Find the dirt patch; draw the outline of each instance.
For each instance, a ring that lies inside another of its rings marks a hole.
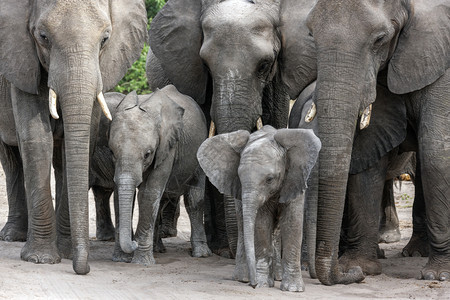
[[[112,262],[113,242],[95,241],[95,213],[92,195],[90,205],[90,229],[91,243],[90,260],[91,272],[85,276],[75,275],[72,269],[72,261],[64,259],[57,265],[37,265],[20,260],[20,253],[23,243],[10,243],[0,241],[0,299],[25,298],[66,299],[239,299],[251,297],[257,299],[296,299],[301,296],[310,299],[340,299],[371,298],[418,299],[448,299],[450,292],[450,282],[425,281],[416,279],[428,259],[419,257],[407,258],[401,256],[401,250],[408,241],[412,231],[411,218],[412,200],[414,196],[414,186],[409,182],[403,182],[401,189],[395,190],[401,227],[402,240],[397,243],[380,245],[385,251],[387,259],[382,260],[383,274],[378,276],[368,276],[362,283],[348,285],[324,286],[315,279],[310,279],[307,273],[303,273],[306,289],[303,294],[280,292],[278,281],[275,288],[254,289],[246,284],[231,280],[235,261],[214,255],[208,258],[192,258],[189,254],[190,249],[189,234],[190,227],[186,212],[182,209],[178,229],[178,237],[164,240],[167,249],[166,253],[155,255],[157,264],[150,267],[143,267],[138,265]],[[8,214],[4,174],[0,172],[0,229],[4,225]]]

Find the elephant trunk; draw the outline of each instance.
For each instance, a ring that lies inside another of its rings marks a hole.
[[[119,240],[122,251],[126,253],[131,253],[135,251],[138,247],[137,242],[132,240],[132,214],[134,198],[135,198],[136,186],[135,180],[130,177],[132,176],[121,176],[119,180],[116,182],[117,186],[118,195],[119,201]]]
[[[249,273],[249,277],[250,285],[255,288],[257,286],[256,269],[255,246],[255,225],[258,208],[254,203],[255,202],[254,195],[243,195],[242,204],[243,222],[244,244]]]
[[[352,147],[353,140],[360,104],[361,80],[357,72],[358,68],[352,58],[342,53],[319,53],[318,63],[317,98],[317,112],[319,124],[319,135],[323,144],[319,156],[318,213],[316,251],[316,268],[317,276],[324,285],[331,285],[339,283],[344,284],[361,281],[364,277],[362,270],[357,268],[346,273],[340,272],[338,260],[338,251],[340,234]]]
[[[219,134],[231,132],[238,130],[244,130],[251,131],[256,125],[258,119],[262,114],[262,107],[261,102],[262,94],[256,87],[251,79],[233,78],[216,78],[214,81],[212,106],[210,113]]]
[[[90,156],[93,150],[95,139],[97,134],[101,111],[99,106],[95,104],[97,96],[102,90],[101,76],[98,67],[98,57],[85,55],[90,52],[74,48],[70,52],[54,57],[53,64],[50,64],[48,85],[55,93],[59,100],[63,118],[64,130],[66,171],[68,200],[73,253],[73,269],[78,274],[87,274],[90,270],[88,263],[89,242],[88,193],[89,166]]]
[[[227,236],[230,250],[233,256],[235,256],[237,252],[238,234],[238,226],[236,214],[236,208],[235,201],[234,197],[228,195],[224,195],[224,201],[225,221]]]

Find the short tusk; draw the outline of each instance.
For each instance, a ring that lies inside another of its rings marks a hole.
[[[102,92],[100,92],[97,97],[98,101],[105,116],[111,121],[112,121],[112,117],[106,102],[104,96]]]
[[[262,120],[261,117],[259,117],[256,123],[257,130],[260,130],[263,126]]]
[[[316,106],[314,102],[312,102],[311,106],[308,111],[305,117],[305,122],[308,123],[309,123],[314,120],[317,111]]]
[[[57,97],[56,92],[52,89],[50,87],[49,92],[49,108],[51,116],[55,119],[59,119],[59,116],[57,112]]]
[[[360,126],[360,130],[362,130],[368,127],[370,123],[372,108],[372,104],[370,104],[363,112],[361,116]]]
[[[215,134],[215,125],[213,121],[211,120],[209,132],[208,138],[210,138],[214,136]]]

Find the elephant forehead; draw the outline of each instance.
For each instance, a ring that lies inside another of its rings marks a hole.
[[[239,29],[239,31],[245,31],[257,35],[268,37],[269,34],[272,34],[274,25],[268,14],[266,14],[262,8],[250,2],[242,0],[231,0],[222,2],[217,5],[210,8],[210,10],[205,13],[202,22],[203,31],[211,31],[215,30],[223,32],[237,33],[233,30]]]
[[[248,144],[244,149],[241,154],[241,163],[248,163],[264,165],[269,165],[274,164],[279,161],[284,157],[285,152],[278,145],[273,139],[266,138],[262,138]]]

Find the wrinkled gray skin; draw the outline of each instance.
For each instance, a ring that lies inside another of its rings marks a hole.
[[[393,195],[393,179],[402,173],[415,173],[415,154],[408,147],[408,138],[380,159],[377,152],[369,151],[376,148],[390,136],[394,136],[399,142],[406,137],[406,117],[403,100],[398,98],[388,99],[380,86],[377,99],[373,106],[371,122],[370,126],[362,131],[358,127],[356,136],[353,143],[352,164],[347,185],[346,208],[344,214],[343,229],[340,248],[342,265],[344,261],[351,266],[356,261],[365,274],[375,275],[381,273],[381,265],[377,260],[377,252],[379,257],[385,257],[377,245],[380,238],[388,239],[396,234],[399,240],[398,222]],[[317,165],[313,170],[308,182],[306,218],[305,226],[307,241],[307,259],[311,278],[316,276],[314,263],[315,255],[315,247],[316,227],[310,224],[316,224],[317,200],[317,182],[313,176],[317,176]],[[318,135],[318,117],[307,123],[306,117],[315,98],[314,91],[316,85],[313,83],[306,88],[297,99],[291,110],[289,122],[289,128],[298,128],[313,129]],[[411,241],[419,237],[423,237],[425,222],[423,218],[424,209],[414,209],[414,231]],[[418,242],[426,242],[426,239],[420,239],[404,249],[405,257],[410,253],[417,252],[424,255],[428,246]],[[416,200],[420,203],[422,198],[418,195]],[[383,231],[375,230],[382,226]]]
[[[210,120],[215,122],[217,133],[228,133],[239,129],[250,131],[254,129],[257,119],[261,116],[264,124],[269,124],[277,128],[285,128],[287,124],[289,98],[286,94],[287,90],[298,84],[306,85],[315,78],[315,58],[300,54],[313,46],[312,38],[307,35],[305,25],[299,30],[311,6],[304,4],[313,1],[281,0],[257,0],[253,1],[241,0],[170,0],[162,9],[153,20],[149,33],[151,46],[147,61],[147,76],[151,88],[162,87],[169,82],[173,84],[183,93],[192,97],[200,104],[209,124]],[[218,194],[211,191],[209,195],[211,203],[207,200],[212,210],[210,231],[213,239],[211,243],[216,253],[226,256],[234,256],[237,239],[235,230],[239,226],[234,216],[235,204],[231,197],[225,197],[224,204]],[[227,230],[231,249],[228,249]],[[223,214],[226,215],[226,230]]]
[[[153,236],[161,198],[170,199],[174,201],[183,195],[191,223],[191,233],[192,255],[196,257],[205,257],[212,254],[207,245],[203,224],[204,182],[205,176],[198,164],[196,153],[199,146],[206,139],[207,131],[205,119],[198,105],[189,97],[178,92],[174,86],[170,85],[149,95],[137,96],[135,92],[127,95],[119,105],[111,125],[109,135],[109,147],[113,154],[115,166],[114,181],[116,185],[119,212],[118,237],[116,235],[116,250],[120,248],[122,252],[113,254],[115,260],[129,261],[132,252],[132,262],[145,265],[155,264],[153,254]],[[136,188],[138,188],[139,219],[134,241],[132,239],[132,211]]]
[[[61,257],[72,257],[74,271],[78,274],[89,273],[88,256],[89,237],[88,232],[88,188],[89,156],[95,145],[95,138],[101,113],[96,97],[100,92],[109,90],[116,85],[131,64],[138,58],[147,36],[146,31],[147,18],[144,1],[115,1],[109,2],[37,0],[4,0],[0,4],[0,73],[10,82],[13,111],[23,163],[25,193],[29,208],[27,241],[21,252],[22,260],[38,263],[58,263]],[[50,171],[53,158],[54,164],[63,168],[62,189],[57,192],[62,197],[56,217],[53,209],[50,188]],[[57,93],[59,121],[50,117],[48,105],[49,87]],[[56,218],[58,225],[58,243],[57,241]]]
[[[197,155],[200,164],[212,183],[222,192],[236,197],[241,206],[243,227],[242,235],[244,240],[245,255],[244,261],[236,261],[235,278],[246,279],[252,287],[274,286],[272,236],[279,226],[282,244],[282,272],[281,289],[288,291],[304,291],[304,285],[301,274],[300,260],[301,252],[304,198],[307,180],[311,170],[315,163],[320,149],[320,141],[311,130],[295,129],[275,129],[267,124],[260,130],[251,134],[247,131],[241,130],[231,133],[218,135],[205,141],[200,148]]]
[[[449,224],[450,206],[450,172],[450,144],[448,137],[450,106],[449,88],[450,84],[450,53],[450,4],[448,0],[428,1],[419,0],[411,1],[402,0],[390,1],[328,1],[318,0],[308,17],[307,24],[314,39],[317,51],[317,109],[319,132],[323,147],[320,153],[316,269],[319,280],[326,285],[356,282],[363,279],[362,270],[357,267],[347,268],[338,261],[339,234],[343,211],[354,136],[359,114],[370,104],[374,102],[380,85],[387,94],[401,94],[405,102],[407,118],[418,146],[417,156],[420,162],[424,200],[427,207],[427,228],[429,233],[431,248],[428,262],[422,271],[422,278],[432,280],[448,280],[450,276],[450,228]],[[380,149],[385,153],[397,143],[390,143]]]

